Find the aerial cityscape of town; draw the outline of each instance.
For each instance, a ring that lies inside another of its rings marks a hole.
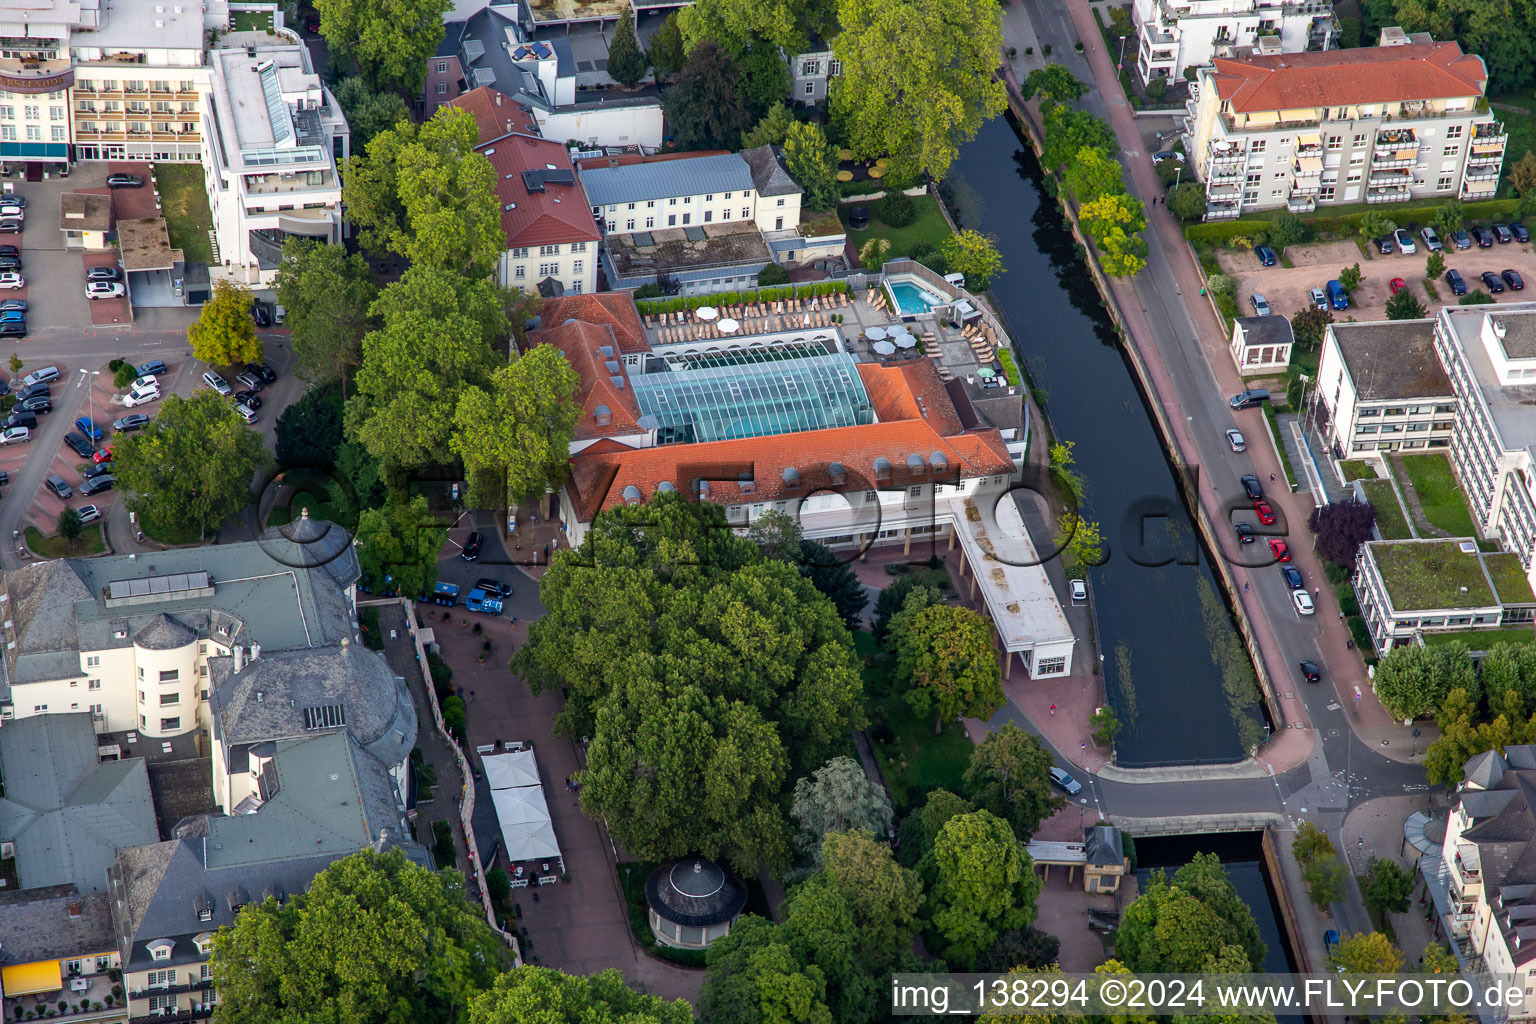
[[[1536,1023],[1536,298],[1536,248],[1536,3],[1497,0],[0,0],[0,531],[0,1024],[863,1024],[969,1015],[1138,1024],[1191,1012],[941,1004],[966,976],[1014,984],[1200,975],[1453,976],[1509,997],[1462,1010],[1350,1012],[1402,1024]],[[1196,1017],[1261,1024],[1344,1019],[1298,1004]]]

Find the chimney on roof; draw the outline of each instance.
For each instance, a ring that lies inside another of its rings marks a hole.
[[[81,907],[79,903],[71,903],[68,907],[68,914],[70,918],[77,918],[81,916]]]
[[[502,102],[502,95],[498,91],[495,95],[494,102],[496,106],[500,106]]]
[[[388,846],[389,838],[389,828],[381,828],[378,837],[373,845],[373,849],[376,854],[380,854],[384,853]]]
[[[244,668],[244,648],[240,645],[235,645],[232,650],[234,662],[234,672],[238,673]]]
[[[1379,44],[1382,47],[1407,45],[1410,41],[1407,35],[1401,27],[1395,26],[1386,26],[1381,29]]]
[[[348,637],[343,636],[340,641],[340,647],[344,653],[347,651],[350,645],[350,641]]]

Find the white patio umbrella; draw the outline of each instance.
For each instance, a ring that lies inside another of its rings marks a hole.
[[[740,326],[739,322],[732,318],[724,318],[719,321],[718,328],[723,333],[734,333],[739,330]]]
[[[702,306],[697,309],[696,313],[699,319],[707,321],[716,319],[719,315],[718,310],[710,306]]]
[[[882,340],[874,343],[872,347],[875,352],[882,355],[888,355],[892,354],[896,351],[896,347],[892,342]]]
[[[887,334],[886,329],[879,327],[871,327],[866,330],[865,335],[868,340],[877,342],[886,340]]]

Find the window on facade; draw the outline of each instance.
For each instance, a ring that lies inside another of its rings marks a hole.
[[[741,215],[743,219],[747,219],[751,217],[750,207],[742,207],[741,211]]]
[[[836,59],[829,61],[828,73],[829,77],[836,77],[841,75],[841,62]]]
[[[1351,171],[1346,178],[1346,183],[1353,183],[1361,181],[1362,177],[1362,171]]]
[[[582,274],[584,267],[584,261],[579,259],[573,261],[572,270],[574,274]]]
[[[1437,189],[1444,190],[1451,188],[1453,184],[1453,175],[1442,175],[1438,178],[1437,185]]]
[[[804,61],[802,65],[802,76],[812,76],[817,74],[819,70],[819,62],[815,61]]]
[[[181,720],[179,716],[176,717],[165,717],[160,720],[160,728],[161,732],[178,730],[181,726]]]
[[[64,107],[60,106],[50,106],[50,120],[55,121],[59,121],[64,120]]]
[[[442,96],[448,92],[448,82],[437,82],[435,85],[435,93]]]
[[[689,224],[691,220],[691,213],[682,213],[682,223],[685,225]]]
[[[1342,144],[1342,136],[1336,135],[1330,135],[1327,140],[1327,148],[1330,150],[1336,150],[1341,148]]]
[[[539,265],[539,274],[542,276],[552,276],[559,273],[559,263],[543,263]]]
[[[0,126],[0,139],[7,141],[14,141],[16,138],[16,131],[14,126],[10,125]]]
[[[436,61],[436,73],[447,73],[448,69],[448,62],[445,60]]]
[[[159,678],[160,682],[176,681],[179,677],[179,670],[162,670],[159,674]]]
[[[103,705],[99,704],[91,704],[89,708],[90,713],[94,715],[101,715],[103,711]]]
[[[529,247],[517,247],[512,250],[512,255],[514,259],[526,259],[529,255]]]
[[[1454,139],[1462,137],[1464,125],[1454,125],[1447,128],[1446,134],[1448,138]]]
[[[40,116],[40,106],[34,105],[26,105],[24,108],[26,120],[37,120]]]
[[[1037,664],[1037,674],[1041,675],[1052,674],[1058,674],[1064,672],[1066,668],[1066,659],[1063,657],[1041,659]]]
[[[159,702],[161,706],[179,705],[180,693],[165,693],[159,695]]]
[[[636,221],[633,217],[626,220],[626,231],[632,231],[635,229]]]
[[[713,194],[706,194],[704,198],[704,202],[712,202],[714,197]]]
[[[587,251],[587,242],[576,242],[571,244],[571,253],[583,253]],[[655,204],[647,204],[651,206]]]
[[[1449,158],[1457,156],[1459,153],[1459,145],[1448,145],[1443,148],[1442,153],[1443,157]]]
[[[525,279],[526,275],[526,266],[519,265],[514,268],[514,279],[519,280]]]
[[[713,218],[713,210],[704,210],[704,222],[708,223],[712,222]]]
[[[652,229],[655,225],[655,216],[647,216],[645,219],[645,229]]]
[[[99,656],[87,656],[86,661],[86,667],[94,667],[99,665],[101,660]]]
[[[65,128],[61,126],[53,126],[51,130],[51,137],[53,142],[63,142],[67,141]]]
[[[815,82],[806,82],[804,89],[805,95],[810,96],[814,96],[815,86]]]
[[[783,207],[786,201],[783,197],[776,200],[776,207]]]

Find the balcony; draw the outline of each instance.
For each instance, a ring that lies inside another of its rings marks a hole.
[[[1299,214],[1310,213],[1316,210],[1316,199],[1314,195],[1301,193],[1300,190],[1293,190],[1287,200],[1287,208],[1289,212]]]
[[[1208,143],[1208,162],[1213,163],[1241,163],[1246,161],[1247,153],[1246,146],[1231,142],[1218,142],[1213,140]]]
[[[1293,179],[1320,179],[1323,169],[1323,163],[1320,157],[1313,156],[1309,157],[1302,157],[1294,160],[1291,169]]]
[[[1241,182],[1217,184],[1212,183],[1207,186],[1208,199],[1221,201],[1239,199],[1243,187]]]
[[[1492,197],[1497,189],[1497,180],[1486,180],[1482,181],[1463,181],[1459,198],[1468,199],[1480,199]]]
[[[1495,139],[1504,140],[1507,136],[1507,129],[1502,123],[1495,121],[1477,123],[1473,127],[1473,142],[1484,139],[1491,141]]]
[[[1320,182],[1316,181],[1310,182],[1296,182],[1291,185],[1290,192],[1290,196],[1316,196],[1320,194],[1321,188]]]
[[[1379,150],[1372,155],[1371,166],[1372,170],[1391,168],[1408,168],[1414,165],[1417,158],[1417,151],[1390,150]]]
[[[1402,128],[1384,129],[1377,132],[1375,143],[1376,148],[1406,149],[1410,148],[1417,149],[1419,144],[1416,134],[1412,129]]]
[[[182,1010],[172,1013],[164,1013],[156,1012],[141,1016],[129,1018],[129,1024],[173,1024],[173,1022],[185,1022],[206,1020],[211,1018],[213,1014],[213,1004],[208,1004],[199,1009]]]
[[[1368,182],[1369,186],[1387,187],[1408,186],[1412,181],[1412,175],[1410,169],[1387,169],[1372,167],[1369,176]]]
[[[19,1018],[23,1011],[34,1011],[39,1019],[49,1012],[54,1014],[48,1019],[73,1024],[103,1019],[120,1019],[124,1011],[123,1000],[110,994],[115,984],[105,972],[99,974],[72,975],[65,979],[66,989],[30,996],[6,997],[7,1009]],[[65,1005],[63,1011],[58,1010],[61,1003]],[[114,1005],[105,1003],[110,997]],[[94,1009],[99,1004],[102,1009]]]
[[[1204,178],[1208,186],[1240,181],[1243,177],[1245,172],[1244,166],[1240,164],[1233,164],[1221,165],[1211,164],[1205,169]]]
[[[1241,212],[1240,203],[1235,202],[1208,202],[1205,217],[1206,221],[1229,219],[1234,219],[1240,216]]]
[[[1379,188],[1373,187],[1367,190],[1366,199],[1367,203],[1385,203],[1406,201],[1412,197],[1408,185],[1405,181],[1401,186],[1392,186]]]
[[[1464,175],[1466,181],[1496,181],[1500,172],[1500,165],[1496,163],[1484,163],[1480,164],[1469,164]]]

